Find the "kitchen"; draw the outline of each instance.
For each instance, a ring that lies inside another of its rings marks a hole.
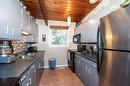
[[[129,40],[130,4],[130,0],[3,0],[0,4],[0,41],[0,86],[130,86],[129,80],[130,78],[130,70],[129,63],[130,65],[129,54],[130,50],[129,46]]]

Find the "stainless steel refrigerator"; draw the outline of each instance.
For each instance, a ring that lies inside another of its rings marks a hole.
[[[124,8],[121,7],[121,8],[102,18],[101,18],[100,22],[101,22],[99,26],[98,33],[98,61],[99,79],[99,86],[130,86],[130,5]]]

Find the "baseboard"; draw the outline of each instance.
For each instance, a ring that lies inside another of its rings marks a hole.
[[[67,67],[69,65],[56,65],[56,68],[61,67]],[[49,68],[49,66],[44,66],[44,68]]]
[[[56,67],[67,67],[69,65],[56,65]]]

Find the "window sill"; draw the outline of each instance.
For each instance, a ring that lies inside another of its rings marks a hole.
[[[55,48],[63,47],[64,48],[69,46],[67,45],[51,45],[48,47],[57,47]]]

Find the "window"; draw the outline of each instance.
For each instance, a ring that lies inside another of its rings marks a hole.
[[[50,40],[50,45],[52,46],[63,47],[67,47],[68,45],[68,30],[55,29],[51,29],[50,32],[51,35]]]

